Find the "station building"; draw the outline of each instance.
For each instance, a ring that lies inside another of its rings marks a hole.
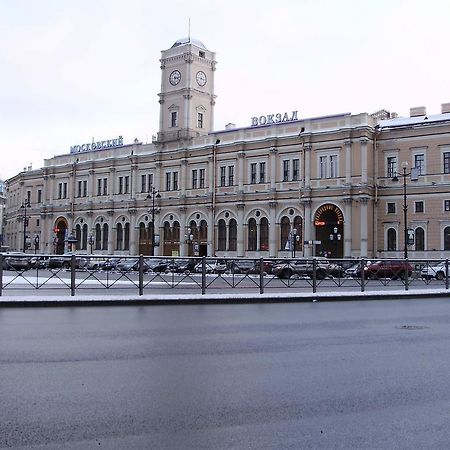
[[[7,181],[4,242],[12,250],[21,250],[26,240],[38,252],[63,254],[72,246],[80,253],[135,255],[258,257],[327,256],[333,258],[372,257],[403,257],[406,238],[409,258],[436,258],[448,256],[450,249],[450,103],[444,103],[440,112],[430,116],[423,107],[411,108],[409,117],[403,118],[384,110],[371,114],[338,114],[307,118],[300,117],[296,110],[252,117],[248,126],[238,128],[230,123],[221,131],[213,131],[215,98],[214,78],[216,63],[215,55],[199,41],[189,38],[179,40],[162,53],[159,131],[151,143],[125,143],[122,137],[73,146],[70,151],[46,160],[42,169],[23,171]]]

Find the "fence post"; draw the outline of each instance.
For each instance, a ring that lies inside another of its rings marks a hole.
[[[363,257],[360,261],[361,287],[361,292],[365,292],[365,270],[364,272],[365,265],[365,261]]]
[[[206,291],[206,258],[204,255],[202,258],[202,284],[201,282],[202,295],[204,295]]]
[[[408,291],[409,289],[409,265],[408,258],[405,258],[405,291]]]
[[[144,265],[144,261],[142,253],[139,257],[139,262],[138,266],[139,270],[139,279],[138,283],[139,287],[139,295],[142,296],[143,294],[143,283]]]
[[[2,254],[0,254],[0,296],[2,296],[3,278],[3,269],[4,255]]]
[[[449,290],[449,266],[448,264],[449,260],[447,259],[446,258],[445,263],[446,278],[445,285],[445,289]],[[0,294],[1,296],[1,292]]]
[[[261,256],[260,261],[260,265],[259,282],[259,286],[260,294],[263,294],[264,292],[264,266],[263,261],[264,263],[264,260]]]
[[[74,253],[73,255],[72,253],[70,262],[71,278],[71,296],[74,296],[75,294],[76,273],[76,257]]]
[[[312,279],[313,283],[313,293],[316,293],[317,287],[317,280],[316,276],[317,262],[316,258],[313,258],[313,275]]]

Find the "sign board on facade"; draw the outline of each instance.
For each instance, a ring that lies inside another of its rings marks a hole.
[[[407,232],[407,245],[414,245],[415,240],[414,237],[414,230],[412,229],[408,229]]]
[[[297,121],[298,119],[298,111],[293,111],[290,115],[286,112],[283,114],[280,113],[264,115],[257,117],[251,117],[251,126],[253,127],[266,125],[279,123]]]
[[[93,140],[92,143],[90,143],[79,145],[75,145],[70,148],[70,154],[92,151],[105,149],[119,147],[123,146],[123,137],[119,136],[118,138],[114,139],[98,141]]]

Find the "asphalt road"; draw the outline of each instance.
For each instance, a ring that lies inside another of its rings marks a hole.
[[[419,300],[247,305],[46,308],[0,309],[0,448],[55,449],[322,449],[329,448],[444,449],[450,448],[450,303],[445,299],[423,299]]]

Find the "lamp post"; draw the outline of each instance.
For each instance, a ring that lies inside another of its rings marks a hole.
[[[407,217],[408,206],[407,203],[407,188],[406,179],[409,175],[411,177],[411,181],[416,181],[418,178],[418,171],[416,168],[412,168],[410,172],[407,171],[408,167],[408,163],[405,161],[403,161],[401,167],[402,165],[402,173],[398,174],[398,173],[392,178],[392,181],[398,181],[398,175],[400,175],[403,179],[403,209],[404,231],[404,258],[407,259],[408,257],[408,245],[409,243]]]
[[[338,227],[334,227],[332,233],[330,233],[329,238],[332,244],[334,244],[333,247],[334,255],[332,255],[332,257],[336,257],[337,252],[338,254],[336,247],[337,249],[338,244],[341,240],[342,237],[340,233],[338,233]]]
[[[93,250],[94,240],[95,240],[93,234],[89,234],[88,239],[88,243],[90,247],[90,254],[93,254]]]
[[[149,192],[148,196],[147,194],[147,199],[150,199],[152,203],[152,206],[149,212],[151,213],[151,224],[152,228],[151,229],[152,233],[151,246],[151,256],[154,256],[155,240],[155,216],[156,212],[155,205],[155,200],[161,198],[161,196],[158,190],[153,186],[151,186]]]
[[[25,253],[28,246],[27,243],[27,233],[28,221],[29,219],[27,215],[27,208],[30,208],[31,206],[29,199],[27,197],[22,203],[20,208],[23,213],[22,217],[23,223],[23,252]]]

